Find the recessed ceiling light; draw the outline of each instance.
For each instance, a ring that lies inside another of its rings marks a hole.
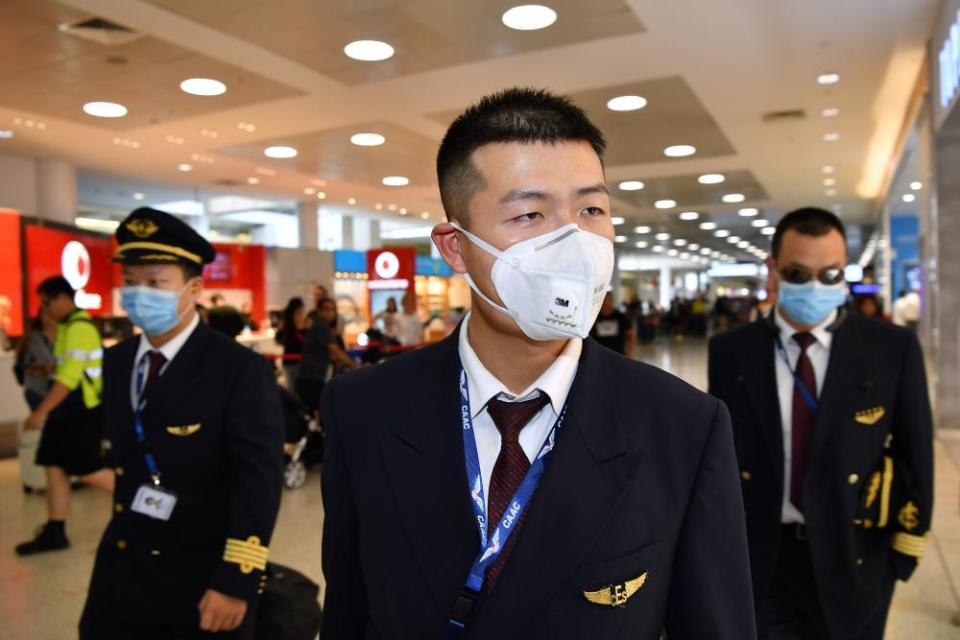
[[[675,145],[665,148],[663,154],[669,157],[685,157],[693,155],[696,153],[696,148],[691,145]]]
[[[327,195],[323,192],[318,192],[317,194],[317,198],[321,200],[322,200],[326,199]]]
[[[349,205],[355,205],[356,203],[356,199],[351,197],[352,198],[348,198],[348,201],[347,201]]]
[[[671,249],[667,251],[667,255],[672,257],[676,257],[679,253],[676,249]]]
[[[237,128],[243,131],[248,132],[252,132],[256,131],[256,127],[254,124],[243,122],[237,122]]]
[[[642,181],[632,180],[624,181],[618,184],[619,189],[626,191],[635,191],[644,189],[645,185]]]
[[[737,248],[745,249],[749,247],[750,243],[746,241],[741,241],[736,244]]]
[[[836,73],[832,72],[830,73],[825,73],[818,76],[817,80],[818,84],[823,85],[830,85],[838,83],[840,80],[840,76]]]
[[[704,174],[698,177],[698,182],[701,184],[719,184],[725,182],[725,176],[721,174]]]
[[[756,219],[751,222],[751,226],[756,228],[760,228],[765,227],[769,225],[769,221],[762,219]]]
[[[709,255],[713,252],[712,251],[709,247],[704,247],[700,249],[700,253],[703,255]]]
[[[685,246],[688,242],[684,239],[680,238],[673,240],[673,244],[680,247]]]
[[[655,235],[655,239],[662,241],[669,240],[670,238],[670,234],[666,232],[660,232]]]
[[[828,107],[830,108],[825,108],[821,110],[821,117],[836,117],[839,113],[839,109],[835,107]]]
[[[547,28],[556,22],[557,14],[553,9],[542,5],[520,5],[512,8],[503,13],[501,19],[504,25],[514,30],[531,31]]]
[[[193,169],[192,165],[186,163],[182,163],[177,165],[177,170],[183,172],[189,172]]]
[[[145,199],[145,194],[140,192],[135,192],[132,196],[134,200],[141,201]]]
[[[923,186],[922,182],[920,181],[912,181],[910,184],[910,189],[916,191],[921,190]]]
[[[720,229],[716,231],[715,230],[714,236],[720,238],[724,238],[730,236],[730,232],[728,230]]]
[[[667,209],[675,207],[677,203],[673,200],[667,199],[662,200],[655,201],[655,207],[658,209]]]
[[[829,175],[835,173],[836,169],[836,167],[832,165],[826,165],[822,167],[822,172],[825,174]]]
[[[344,52],[349,58],[360,61],[370,62],[386,60],[390,58],[394,55],[395,51],[393,47],[385,42],[374,40],[359,40],[350,43],[344,47]]]
[[[697,211],[686,211],[679,214],[679,218],[684,221],[691,221],[699,219],[700,215]]]
[[[635,243],[636,248],[638,248],[643,249],[648,247],[649,243],[645,241],[639,241]]]
[[[272,146],[264,149],[264,155],[271,158],[280,159],[287,159],[297,157],[298,153],[297,149],[287,146]]]
[[[607,107],[611,110],[620,112],[635,111],[644,108],[647,104],[647,100],[641,96],[633,95],[625,95],[613,98],[607,102]]]
[[[749,207],[747,208],[742,208],[738,210],[738,215],[742,217],[753,217],[758,215],[759,211],[757,208]]]
[[[625,220],[624,218],[620,217],[611,217],[611,222],[614,226],[618,226],[624,224]]]
[[[305,195],[312,195],[316,194],[317,190],[317,189],[312,187],[308,187],[303,189],[303,191]]]
[[[769,226],[762,229],[760,230],[761,234],[766,235],[773,235],[776,231],[775,227]]]
[[[715,222],[711,222],[707,221],[709,222],[704,222],[700,223],[699,228],[703,230],[714,230],[717,228],[717,224]]]
[[[823,135],[822,139],[826,142],[834,142],[840,139],[840,134],[837,132],[828,132]]]
[[[121,104],[111,102],[96,101],[83,104],[83,110],[86,114],[97,117],[108,118],[118,118],[126,116],[128,112],[127,108]]]
[[[425,220],[428,219],[429,219],[430,216],[429,212],[422,212],[420,217]]]
[[[227,86],[224,83],[214,79],[204,78],[190,78],[181,82],[180,86],[181,90],[188,94],[200,96],[216,96],[224,94],[227,90]]]
[[[695,243],[692,243],[687,246],[688,250],[692,251],[696,251],[700,249],[700,245]]]
[[[722,196],[722,201],[725,203],[737,203],[744,202],[746,198],[745,198],[744,194],[738,193],[730,193]]]
[[[741,241],[741,237],[734,235],[727,237],[727,241],[733,244],[734,244]]]
[[[383,178],[382,183],[386,186],[391,186],[395,187],[406,186],[410,183],[409,178],[402,176],[388,176]]]
[[[645,225],[641,225],[636,227],[635,227],[634,231],[638,234],[646,234],[650,233],[651,229],[649,226]]]
[[[256,177],[249,177],[245,180],[248,184],[253,185],[259,184],[260,180]]]
[[[660,245],[656,245],[652,247],[652,251],[655,252],[660,253],[664,251],[664,247]]]
[[[906,193],[908,194],[903,194],[902,199],[903,202],[907,203],[911,203],[915,201],[916,199],[915,195],[910,193]]]
[[[378,146],[385,143],[385,138],[382,134],[367,132],[363,132],[352,135],[350,139],[351,143],[358,146]]]
[[[836,184],[836,180],[833,178],[827,178],[823,179],[823,185],[828,187],[837,185]]]
[[[614,239],[616,243],[623,243],[627,241],[627,236],[620,235],[616,235]]]

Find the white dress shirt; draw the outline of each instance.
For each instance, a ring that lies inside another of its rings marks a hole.
[[[470,400],[470,410],[477,447],[483,485],[485,509],[488,503],[490,482],[494,467],[501,448],[501,438],[500,433],[486,409],[488,402],[498,396],[506,402],[524,401],[537,397],[541,391],[547,394],[550,400],[519,433],[519,442],[528,459],[532,461],[539,452],[541,447],[563,408],[575,377],[582,348],[582,339],[570,339],[561,354],[548,369],[521,394],[515,395],[484,366],[469,343],[468,330],[471,317],[469,313],[462,324],[459,339],[459,354],[467,377]]]
[[[136,409],[138,402],[137,373],[140,362],[146,356],[147,352],[155,350],[160,351],[166,359],[166,364],[161,368],[160,375],[165,371],[192,334],[200,322],[199,314],[195,314],[190,324],[182,331],[161,347],[155,348],[150,344],[146,335],[141,333],[139,346],[135,359],[132,373],[130,393],[132,406]]]
[[[795,369],[801,350],[799,344],[793,339],[793,335],[799,332],[787,323],[780,314],[779,308],[775,308],[773,312],[780,337],[790,362],[789,370],[778,348],[774,349],[775,368],[783,437],[784,465],[784,477],[781,521],[785,524],[805,523],[803,515],[790,501],[790,494],[792,463],[792,411],[794,392],[794,378],[791,371]],[[828,366],[833,334],[826,329],[836,320],[837,311],[833,311],[828,317],[810,331],[816,340],[809,345],[806,352],[814,370],[816,381],[816,395],[820,397]]]

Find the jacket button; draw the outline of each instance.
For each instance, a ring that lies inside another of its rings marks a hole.
[[[121,513],[124,509],[123,505],[119,503],[118,503],[114,505],[114,511],[117,513]]]
[[[858,566],[863,565],[864,561],[863,558],[859,558],[855,561]]]
[[[115,473],[118,476],[122,476],[124,473],[124,468],[119,466],[114,469]]]
[[[745,470],[741,472],[741,478],[745,481],[749,481],[752,479],[752,475],[750,471]]]
[[[127,548],[127,543],[125,540],[121,539],[117,541],[116,546],[119,550],[123,550]]]
[[[155,549],[153,550],[151,550],[150,553],[153,556],[160,556],[160,551]]]
[[[853,473],[848,477],[848,481],[850,485],[855,485],[859,480],[859,475],[855,473]]]

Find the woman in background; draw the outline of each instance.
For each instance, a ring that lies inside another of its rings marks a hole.
[[[33,320],[17,351],[15,370],[18,381],[22,384],[26,401],[32,411],[37,407],[51,387],[51,375],[56,366],[56,360],[53,354],[53,346],[56,340],[57,330],[57,322],[42,308],[39,313]]]
[[[283,368],[285,375],[286,383],[288,390],[294,390],[304,348],[306,323],[306,311],[304,301],[299,297],[294,297],[289,300],[284,310],[282,322],[280,329],[279,341],[283,346]]]

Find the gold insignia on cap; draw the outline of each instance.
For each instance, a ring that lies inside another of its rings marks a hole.
[[[202,423],[196,423],[196,424],[177,426],[170,426],[166,427],[166,431],[172,435],[179,436],[188,436],[195,433],[201,429]]]
[[[622,607],[638,591],[644,586],[648,575],[645,571],[643,574],[631,580],[615,585],[611,585],[599,590],[593,591],[584,591],[583,595],[589,602],[603,606]]]
[[[908,501],[900,511],[898,517],[898,521],[908,532],[916,529],[919,524],[918,513],[919,515],[919,510],[913,501]]]
[[[125,226],[136,238],[144,239],[149,237],[159,230],[159,228],[157,224],[150,220],[142,218],[138,218],[128,222]]]
[[[881,420],[885,414],[885,409],[881,406],[872,408],[856,412],[854,420],[860,424],[871,426],[875,424]]]
[[[255,570],[266,571],[268,548],[261,545],[259,536],[251,536],[246,540],[231,538],[227,539],[223,557],[223,561],[238,564],[241,573],[248,574]]]

